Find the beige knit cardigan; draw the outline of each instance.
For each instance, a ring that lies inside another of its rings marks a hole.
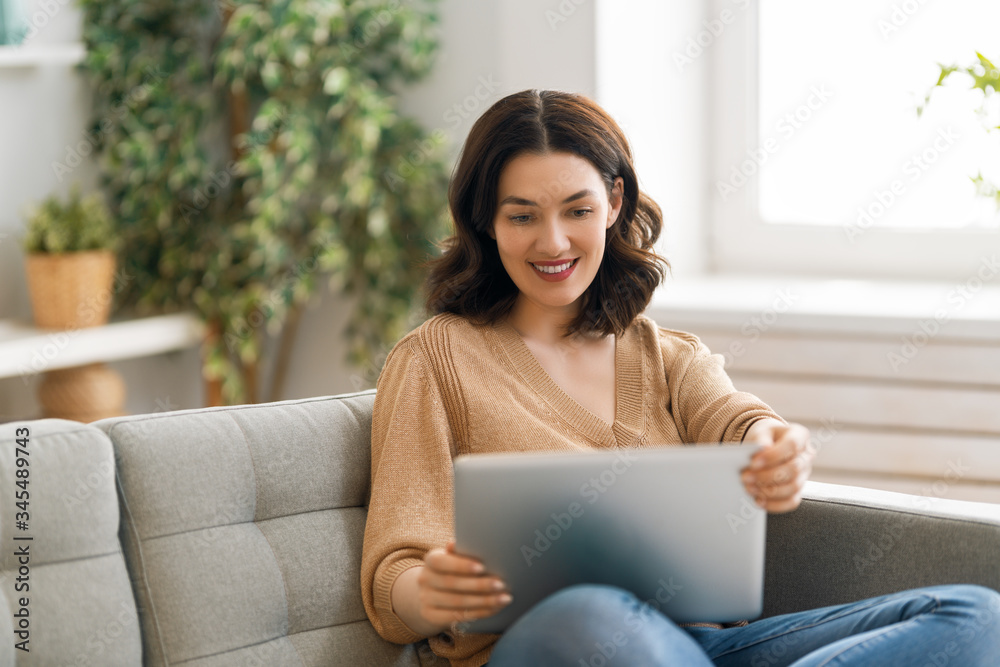
[[[511,325],[478,326],[461,317],[444,313],[432,318],[402,339],[393,349],[378,380],[372,426],[371,493],[362,557],[361,580],[365,610],[378,633],[391,642],[408,643],[421,639],[392,610],[389,593],[397,575],[419,564],[426,550],[444,546],[453,536],[453,456],[466,453],[556,450],[582,450],[656,446],[700,442],[739,442],[751,422],[764,417],[781,418],[754,395],[736,391],[723,369],[721,355],[714,355],[692,334],[659,328],[642,315],[617,339],[615,355],[616,393],[615,421],[612,426],[577,403],[551,379]],[[481,667],[499,635],[447,632],[430,638],[431,649],[456,667]]]

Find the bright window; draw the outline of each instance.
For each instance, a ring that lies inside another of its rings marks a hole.
[[[1000,220],[996,198],[981,195],[1000,181],[1000,130],[986,131],[1000,124],[1000,95],[970,90],[971,78],[959,71],[938,88],[939,63],[964,68],[978,62],[976,51],[1000,65],[996,26],[1000,24],[1000,3],[995,0],[843,0],[833,3],[810,0],[711,0],[707,24],[720,33],[704,41],[709,63],[711,269],[722,272],[777,273],[869,278],[962,279],[974,274],[1000,250]],[[932,97],[920,116],[917,112],[929,91]],[[983,175],[979,187],[971,179]]]
[[[831,225],[870,225],[927,229],[998,225],[999,218],[993,201],[978,195],[971,177],[980,172],[995,184],[1000,178],[1000,131],[988,136],[985,126],[1000,126],[1000,113],[994,103],[989,118],[979,119],[973,111],[983,102],[983,91],[969,89],[969,77],[954,75],[934,92],[921,118],[916,111],[941,72],[937,64],[966,66],[976,60],[976,50],[1000,64],[1000,3],[995,0],[951,0],[947,3],[857,0],[840,0],[836,3],[796,0],[762,0],[759,5],[759,69],[758,128],[760,145],[771,139],[778,149],[760,169],[759,212],[763,221]]]

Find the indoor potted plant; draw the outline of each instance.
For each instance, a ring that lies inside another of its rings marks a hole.
[[[116,235],[112,220],[102,197],[97,192],[82,197],[78,188],[74,186],[66,203],[56,196],[49,196],[29,214],[24,246],[26,253],[26,271],[35,324],[41,328],[72,329],[101,325],[107,321],[110,311],[115,268]]]
[[[420,294],[425,263],[448,228],[446,134],[442,128],[430,134],[401,110],[397,90],[429,73],[435,51],[436,1],[365,0],[242,2],[207,0],[81,0],[87,54],[83,65],[93,92],[94,157],[122,241],[121,270],[130,278],[115,297],[121,313],[145,314],[183,310],[195,311],[207,324],[202,365],[208,405],[280,399],[300,315],[325,280],[348,298],[346,335],[351,361],[365,370],[353,376],[358,389],[373,382],[391,344],[422,319]]]

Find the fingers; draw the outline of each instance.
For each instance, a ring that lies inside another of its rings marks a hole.
[[[447,593],[489,595],[505,590],[504,582],[497,577],[486,574],[482,564],[475,559],[455,554],[442,549],[434,549],[426,553],[424,560],[425,566],[420,578],[420,585]]]
[[[482,564],[476,559],[454,553],[454,543],[450,543],[445,549],[439,548],[428,551],[424,557],[424,563],[428,569],[440,574],[448,574],[470,576],[482,574],[485,570]]]
[[[757,500],[759,505],[766,506],[774,502],[784,501],[801,494],[811,470],[801,470],[797,474],[788,476],[786,482],[749,480],[744,476],[744,484],[747,492]]]
[[[460,594],[488,595],[507,590],[504,584],[499,578],[488,575],[449,574],[436,572],[426,567],[420,578],[421,585],[442,592]]]
[[[773,467],[761,469],[745,469],[741,475],[744,482],[748,484],[753,484],[762,488],[776,487],[795,482],[801,478],[807,478],[812,470],[812,458],[807,455],[800,455],[783,462]]]
[[[750,468],[770,468],[781,464],[801,454],[807,448],[809,441],[809,430],[802,425],[793,423],[786,426],[782,425],[772,429],[773,444],[765,446],[752,457]],[[762,442],[758,438],[756,442]]]
[[[747,491],[756,501],[758,505],[770,512],[779,513],[793,510],[800,504],[803,489],[811,471],[815,451],[809,441],[809,430],[798,424],[774,426],[771,430],[774,443],[754,455],[750,465],[742,471],[741,476]]]
[[[429,550],[424,556],[425,565],[418,578],[421,613],[430,622],[447,624],[492,616],[513,600],[502,580],[486,573],[481,563],[475,559],[457,554],[454,550],[454,543],[449,543],[446,548]]]
[[[420,599],[421,605],[427,618],[436,622],[448,622],[474,619],[493,615],[512,601],[510,594],[506,592],[488,595],[462,594],[441,591],[429,588],[420,588]]]

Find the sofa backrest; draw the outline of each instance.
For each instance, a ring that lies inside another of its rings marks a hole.
[[[378,637],[365,615],[360,592],[360,562],[370,470],[370,423],[374,392],[343,396],[143,415],[98,421],[95,425],[107,433],[115,448],[122,519],[120,536],[139,605],[145,665],[162,666],[182,663],[187,667],[274,665],[390,666],[419,665],[416,647],[392,645]]]
[[[0,608],[4,617],[0,624],[0,665],[21,667],[44,665],[131,667],[141,663],[141,641],[136,606],[118,537],[119,511],[115,488],[115,462],[111,443],[103,432],[92,426],[64,420],[49,419],[5,424],[0,431]]]

